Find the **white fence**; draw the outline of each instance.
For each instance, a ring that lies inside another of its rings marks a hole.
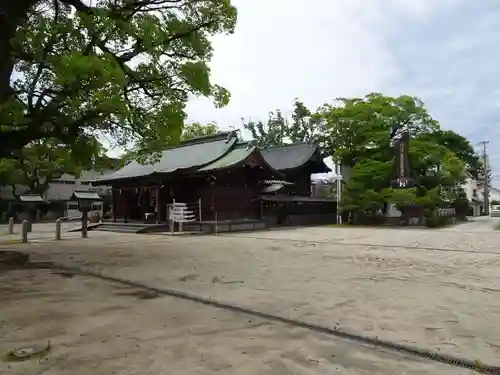
[[[202,220],[202,216],[201,199],[196,202],[190,202],[186,203],[173,201],[173,203],[167,205],[167,212],[170,226],[170,230],[173,234],[175,231],[175,224],[178,223],[178,231],[182,233],[183,229],[184,223],[188,223]]]
[[[441,209],[437,209],[437,214],[438,216],[451,217],[455,217],[456,215],[456,213],[455,208],[439,208]]]

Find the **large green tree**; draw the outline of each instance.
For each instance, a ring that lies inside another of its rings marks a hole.
[[[105,155],[105,151],[94,138],[88,137],[84,143],[75,144],[71,147],[60,143],[57,139],[47,139],[36,141],[20,150],[15,151],[14,157],[9,159],[0,159],[0,185],[12,187],[14,196],[17,196],[17,187],[22,186],[30,192],[42,195],[49,188],[49,183],[59,178],[64,173],[79,177],[82,171],[91,169],[100,170],[112,169],[118,166],[116,162]],[[88,156],[83,159],[83,155]]]
[[[328,136],[328,145],[333,156],[342,160],[343,164],[354,165],[359,158],[375,156],[388,158],[391,153],[390,146],[396,136],[403,130],[409,132],[412,137],[437,130],[439,125],[428,113],[419,99],[409,96],[390,97],[377,93],[373,93],[361,98],[340,98],[333,104],[326,104],[319,109],[318,114],[322,120]]]
[[[13,152],[39,139],[54,138],[66,145],[77,143],[88,134],[103,134],[114,140],[119,146],[144,137],[179,140],[183,122],[186,116],[185,107],[190,94],[211,97],[218,106],[226,105],[230,97],[227,90],[211,82],[208,64],[213,52],[210,37],[217,34],[234,32],[237,14],[229,0],[106,0],[95,2],[72,0],[8,1],[0,7],[0,31],[3,31],[0,48],[0,157],[11,156]]]
[[[194,138],[202,137],[216,134],[220,131],[218,125],[215,123],[211,123],[204,125],[196,123],[185,124],[182,130],[181,136],[181,140],[188,140]]]
[[[255,122],[250,120],[248,123],[244,123],[244,128],[249,131],[252,137],[252,143],[261,147],[266,147],[280,145],[286,143],[287,129],[287,122],[280,110],[276,110],[275,112],[270,112],[266,125],[261,121]]]
[[[374,216],[378,211],[387,209],[387,203],[395,204],[402,212],[407,207],[417,204],[423,206],[431,211],[454,200],[460,193],[459,187],[465,176],[466,167],[475,165],[476,159],[473,150],[467,140],[456,133],[440,130],[439,124],[431,117],[420,100],[409,96],[389,97],[378,94],[371,94],[362,98],[340,99],[333,105],[326,105],[320,108],[319,113],[325,126],[327,135],[327,143],[334,157],[340,159],[343,164],[352,167],[347,177],[342,205],[344,209],[355,212],[357,216]],[[412,187],[407,189],[399,189],[391,187],[396,178],[395,159],[395,139],[403,130],[410,134],[409,157]]]
[[[326,138],[323,129],[323,123],[321,117],[317,114],[308,109],[302,101],[295,99],[293,103],[293,107],[291,119],[287,119],[280,109],[269,113],[267,123],[250,121],[244,124],[244,128],[250,132],[253,143],[262,147],[274,146],[288,143],[307,142],[311,142],[320,146],[322,152],[326,152]]]
[[[449,130],[438,130],[425,136],[425,138],[434,143],[439,144],[455,154],[466,166],[467,171],[475,178],[479,177],[477,176],[482,164],[480,160],[469,140],[461,135]]]

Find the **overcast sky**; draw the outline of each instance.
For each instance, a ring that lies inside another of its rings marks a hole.
[[[497,139],[500,134],[500,0],[493,0],[232,0],[240,12],[235,35],[215,38],[215,54],[212,65],[214,82],[221,84],[231,91],[232,97],[230,104],[225,109],[215,109],[207,100],[194,100],[189,107],[189,120],[204,123],[215,120],[222,128],[242,127],[241,117],[266,120],[268,111],[280,108],[290,115],[292,101],[296,96],[312,109],[337,97],[359,96],[372,92],[379,92],[389,95],[407,94],[420,97],[425,103],[432,116],[445,128],[454,130],[469,138],[476,145],[482,139],[488,139],[494,174],[500,174],[500,143]]]

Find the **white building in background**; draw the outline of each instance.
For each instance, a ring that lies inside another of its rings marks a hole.
[[[344,176],[350,172],[346,169],[348,168],[338,166],[330,160],[330,164],[327,165],[333,170],[328,173],[315,174],[311,175],[311,195],[317,197],[325,193],[325,189],[330,193],[329,196],[334,199],[340,199],[340,195],[337,195],[337,191],[342,184],[344,180]]]
[[[469,176],[465,181],[465,182],[462,186],[469,202],[470,212],[470,216],[480,216],[484,210],[484,199],[483,190],[479,184],[477,180]]]

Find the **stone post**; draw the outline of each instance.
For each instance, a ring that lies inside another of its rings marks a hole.
[[[12,217],[10,217],[8,223],[8,230],[9,234],[13,234],[14,232],[14,218]]]
[[[61,220],[59,219],[56,220],[55,233],[55,240],[61,240]]]
[[[27,244],[28,240],[29,223],[27,220],[23,220],[22,223],[22,229],[21,233],[22,237],[22,242]]]
[[[87,238],[88,236],[88,210],[86,209],[85,208],[82,212],[82,224],[81,237],[83,238]]]

